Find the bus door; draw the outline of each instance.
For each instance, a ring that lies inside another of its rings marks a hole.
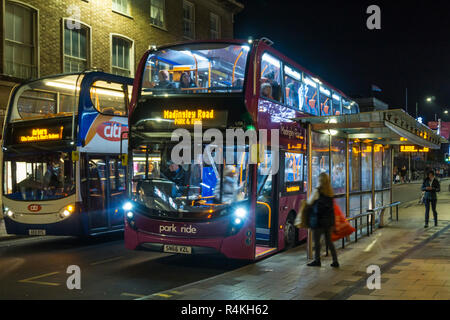
[[[257,250],[256,254],[258,255],[258,246],[277,248],[278,202],[278,183],[279,175],[277,172],[274,176],[270,170],[272,164],[270,151],[266,151],[265,160],[263,163],[258,164],[257,191],[257,199],[255,216],[256,228],[256,240]]]
[[[87,208],[89,216],[90,229],[105,229],[109,227],[109,218],[107,212],[108,186],[107,188],[108,181],[107,176],[108,172],[107,167],[107,156],[93,156],[87,155],[87,199]]]
[[[126,170],[122,165],[118,155],[116,156],[88,156],[88,192],[87,197],[90,220],[90,229],[104,228],[109,229],[123,226],[123,214],[120,208],[126,196]]]
[[[108,190],[109,196],[108,211],[110,218],[110,224],[111,228],[123,226],[124,222],[123,213],[120,209],[122,206],[126,198],[126,169],[122,165],[121,161],[118,156],[110,156],[107,160],[108,165],[109,177]]]

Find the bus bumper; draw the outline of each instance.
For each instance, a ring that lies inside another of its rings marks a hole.
[[[30,231],[36,235],[44,235],[67,236],[79,236],[84,235],[84,231],[82,227],[79,215],[74,215],[66,219],[59,222],[44,224],[32,224],[20,223],[13,220],[5,216],[4,219],[6,230],[8,234],[23,235],[30,235]]]

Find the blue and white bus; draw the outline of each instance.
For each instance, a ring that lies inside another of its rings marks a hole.
[[[127,177],[125,167],[121,164],[120,153],[121,138],[127,139],[128,124],[127,111],[132,89],[132,79],[96,71],[52,76],[29,82],[16,87],[11,94],[4,126],[2,149],[3,154],[2,169],[2,203],[6,229],[9,234],[32,235],[62,235],[85,236],[123,230],[123,212],[119,208],[126,194]],[[123,140],[122,146],[127,148],[127,140]]]

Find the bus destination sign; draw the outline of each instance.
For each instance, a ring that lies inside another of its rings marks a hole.
[[[50,141],[61,140],[63,136],[63,132],[64,128],[65,127],[61,126],[58,128],[31,128],[27,130],[28,132],[23,134],[19,136],[19,142],[22,143],[34,142],[45,141]]]
[[[200,109],[196,110],[163,110],[163,118],[167,120],[173,120],[175,125],[193,125],[197,123],[201,123],[205,120],[211,120],[215,118],[215,113],[214,109],[207,110]]]

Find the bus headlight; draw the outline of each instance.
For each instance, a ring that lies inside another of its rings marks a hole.
[[[12,216],[13,218],[14,212],[8,208],[5,208],[6,215],[11,218]]]
[[[62,208],[60,212],[60,217],[62,218],[66,218],[70,216],[75,210],[75,206],[73,203]]]
[[[133,204],[131,202],[127,202],[122,206],[124,207],[122,207],[124,211],[128,211],[132,209],[133,208]]]
[[[241,207],[235,210],[234,214],[236,217],[241,219],[246,217],[247,215],[247,210]]]
[[[127,217],[130,219],[132,219],[134,216],[133,212],[129,211],[128,213],[127,211]]]

